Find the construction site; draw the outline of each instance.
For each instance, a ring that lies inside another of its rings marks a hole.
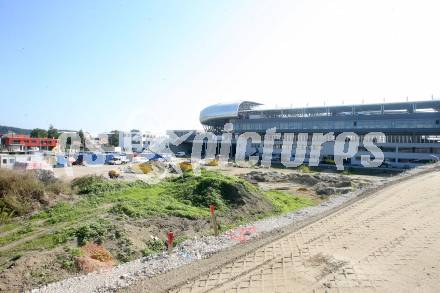
[[[372,220],[380,211],[365,208],[387,194],[396,194],[396,201],[405,196],[415,196],[407,186],[416,182],[433,190],[423,194],[431,200],[436,191],[434,182],[437,172],[436,164],[417,168],[403,173],[382,172],[374,175],[309,168],[305,165],[292,169],[254,166],[240,167],[233,163],[219,166],[218,161],[202,162],[201,174],[197,176],[193,173],[191,164],[184,158],[171,161],[153,160],[146,163],[128,163],[123,165],[77,166],[47,170],[33,170],[25,171],[0,169],[0,184],[3,193],[0,235],[0,290],[5,291],[34,290],[38,292],[98,292],[119,290],[138,292],[149,286],[157,291],[202,292],[213,289],[223,291],[223,287],[255,291],[285,291],[293,286],[306,286],[297,288],[355,288],[379,290],[391,285],[384,281],[379,282],[374,275],[363,275],[349,257],[351,251],[356,259],[383,257],[375,252],[388,241],[399,241],[400,237],[420,237],[410,218],[403,221],[388,220],[388,212],[376,222]],[[390,221],[403,227],[392,232],[380,230],[383,221]],[[344,222],[342,217],[352,217],[351,213],[359,213],[355,220],[366,229],[364,233],[352,220]],[[377,242],[366,245],[356,236],[366,240],[374,236]],[[436,278],[434,265],[427,270],[431,278]],[[173,281],[159,286],[160,280],[170,276]],[[172,164],[181,166],[184,175],[177,174]],[[346,240],[338,232],[358,235]],[[192,273],[179,274],[188,265]],[[340,274],[348,274],[349,280],[340,280]],[[391,191],[397,188],[406,189],[405,193]],[[427,249],[434,249],[437,242],[433,241]],[[433,202],[425,207],[432,209],[437,206]],[[426,259],[426,266],[436,259]],[[402,207],[401,215],[408,212]],[[75,174],[69,176],[68,168]],[[358,245],[366,250],[358,251]],[[201,270],[208,273],[199,275]],[[418,253],[428,253],[425,249]]]
[[[432,0],[312,1],[204,0],[174,1],[64,1],[44,0],[40,1],[0,1],[0,167],[0,292],[55,293],[197,293],[201,292],[265,293],[440,292],[440,61],[438,37],[440,2]]]
[[[440,278],[439,260],[429,256],[439,247],[435,210],[440,203],[436,187],[439,170],[437,161],[432,157],[440,143],[435,140],[438,129],[426,124],[426,141],[389,141],[389,136],[377,146],[384,152],[393,144],[399,150],[411,143],[413,151],[428,145],[430,153],[423,153],[427,161],[413,161],[405,167],[395,158],[393,165],[383,163],[379,167],[367,168],[357,164],[354,158],[367,152],[365,139],[360,149],[343,159],[345,170],[335,168],[335,157],[328,157],[329,149],[337,148],[333,142],[324,142],[317,166],[308,166],[312,147],[305,152],[306,161],[296,167],[288,167],[279,162],[277,142],[272,146],[271,164],[264,163],[266,149],[249,140],[243,149],[245,161],[237,161],[241,131],[235,127],[231,144],[225,144],[224,135],[213,130],[212,134],[193,131],[169,132],[176,137],[187,137],[171,149],[174,139],[150,136],[147,142],[141,132],[120,133],[120,147],[109,149],[96,144],[99,140],[88,135],[78,149],[66,148],[60,139],[36,139],[23,135],[8,134],[3,136],[0,157],[0,291],[65,292],[189,292],[224,291],[276,292],[333,290],[340,291],[384,291],[409,288],[432,292]],[[201,111],[201,123],[233,122],[243,116],[245,103],[233,104],[234,111],[223,112],[224,106]],[[315,118],[287,116],[285,121],[302,120],[314,123]],[[417,113],[428,120],[437,118],[438,112]],[[302,143],[298,135],[296,141],[289,141],[298,149]],[[314,141],[309,135],[304,143],[311,146]],[[436,107],[437,102],[425,102],[424,106]],[[212,137],[213,141],[196,139],[200,136]],[[399,115],[410,120],[411,111]],[[70,132],[63,135],[77,138],[77,133]],[[377,113],[381,118],[397,114]],[[293,160],[298,154],[292,149]],[[412,276],[402,280],[402,274]],[[339,119],[334,115],[325,119]]]

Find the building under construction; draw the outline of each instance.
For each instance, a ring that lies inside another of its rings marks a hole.
[[[386,137],[385,141],[376,143],[384,153],[385,158],[383,166],[399,168],[409,168],[420,164],[437,161],[440,155],[440,101],[435,100],[427,101],[330,106],[299,108],[265,108],[260,104],[248,101],[228,104],[216,104],[203,109],[200,114],[200,121],[206,130],[220,135],[226,123],[231,123],[233,127],[234,138],[232,144],[232,155],[235,149],[236,138],[243,132],[257,132],[263,137],[267,129],[274,128],[281,133],[324,133],[333,132],[337,135],[343,132],[353,132],[360,136],[360,143],[358,153],[347,161],[352,165],[360,165],[360,155],[370,155],[362,145],[363,136],[370,132],[383,132]],[[321,155],[321,164],[333,160],[333,150],[334,142],[327,142],[323,144]],[[262,143],[248,144],[247,154],[262,154]],[[280,160],[282,137],[274,144],[273,161]],[[292,159],[295,154],[295,141],[292,153]],[[309,135],[309,146],[311,143],[311,135]]]

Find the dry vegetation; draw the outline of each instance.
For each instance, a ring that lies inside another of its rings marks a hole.
[[[14,215],[25,215],[49,205],[56,196],[62,193],[66,194],[70,194],[70,185],[56,179],[43,171],[35,172],[22,172],[0,169],[0,209],[3,215],[0,223],[4,223],[11,219]]]

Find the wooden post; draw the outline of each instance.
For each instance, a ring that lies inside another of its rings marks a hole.
[[[218,228],[216,218],[215,211],[215,207],[214,205],[210,205],[211,220],[213,228],[214,234],[216,237],[218,234]]]

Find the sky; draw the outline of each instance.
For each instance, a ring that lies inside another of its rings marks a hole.
[[[1,103],[0,124],[26,128],[46,128],[51,124],[60,129],[84,130],[96,133],[117,129],[122,130],[139,129],[145,131],[162,132],[168,129],[200,129],[199,114],[204,107],[217,103],[251,100],[275,107],[293,107],[436,99],[440,98],[440,1],[373,0],[367,1],[348,0],[230,1],[158,1],[21,1],[0,0],[0,99]]]

